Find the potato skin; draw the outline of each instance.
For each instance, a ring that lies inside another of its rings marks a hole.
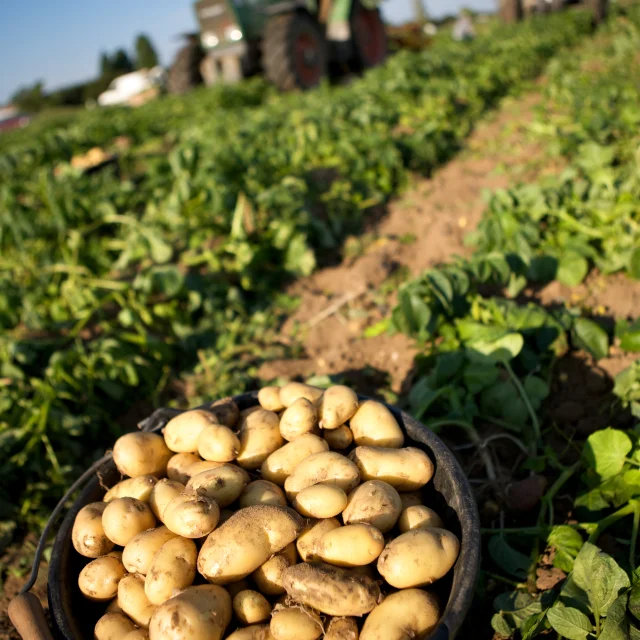
[[[149,636],[146,630],[142,629],[136,629],[128,633],[121,640],[149,640]]]
[[[183,453],[177,453],[170,458],[167,464],[167,477],[182,484],[186,484],[191,476],[190,468],[195,464],[200,462],[200,457],[193,453],[185,452]]]
[[[268,624],[264,624],[260,625],[253,625],[236,630],[231,635],[227,636],[226,640],[275,640],[271,634],[270,629]]]
[[[103,501],[108,502],[116,498],[125,497],[132,497],[144,502],[148,502],[152,489],[159,480],[153,476],[146,475],[133,478],[129,478],[118,483],[111,488],[105,495]]]
[[[136,630],[135,624],[124,614],[116,612],[109,612],[102,616],[95,625],[94,632],[94,640],[121,640],[124,635]]]
[[[83,556],[91,558],[97,558],[110,552],[115,545],[105,534],[102,522],[102,516],[108,504],[103,502],[89,503],[79,511],[75,519],[72,531],[72,543],[77,552]]]
[[[318,553],[322,560],[333,565],[345,567],[363,566],[375,561],[381,553],[385,546],[383,534],[373,526],[366,524],[351,524],[331,530],[320,539],[318,546]]]
[[[280,412],[285,408],[280,399],[280,387],[276,386],[268,386],[260,389],[258,393],[258,401],[261,407],[264,409],[276,412]]]
[[[267,599],[261,594],[255,590],[247,589],[241,591],[234,596],[232,603],[234,612],[236,616],[242,624],[247,625],[257,624],[268,620],[271,614],[271,606]]]
[[[398,423],[389,409],[382,403],[368,399],[358,409],[349,422],[356,446],[370,446],[390,448],[401,448],[404,443],[404,435]]]
[[[150,495],[149,504],[152,511],[155,516],[159,521],[164,522],[163,517],[164,510],[169,502],[182,493],[185,489],[185,485],[177,481],[164,478],[160,480],[154,487]]]
[[[292,382],[284,385],[280,390],[280,399],[284,407],[288,408],[290,406],[299,398],[305,398],[315,404],[319,401],[323,393],[322,389],[301,383],[296,382]]]
[[[272,505],[256,505],[238,511],[224,524],[209,535],[200,551],[198,558],[198,571],[213,584],[226,584],[244,578],[266,562],[269,558],[295,540],[298,534],[302,530],[303,522],[299,515],[290,509]]]
[[[240,412],[238,407],[233,398],[227,397],[214,402],[208,407],[208,411],[210,412],[215,416],[219,423],[230,428],[234,428],[238,421]]]
[[[335,518],[324,519],[308,522],[296,540],[296,547],[301,559],[305,562],[311,562],[319,559],[319,545],[320,541],[325,534],[341,526],[339,521]]]
[[[300,436],[293,441],[286,444],[276,451],[269,455],[267,459],[262,463],[260,471],[263,478],[281,486],[283,486],[287,477],[291,475],[297,466],[306,458],[316,453],[324,452],[329,450],[329,444],[319,436],[308,433]]]
[[[293,505],[296,510],[302,515],[306,517],[322,519],[334,517],[341,513],[347,505],[347,495],[341,488],[335,485],[320,484],[310,486],[298,493],[294,500]]]
[[[124,475],[131,477],[146,475],[161,477],[165,475],[167,463],[173,454],[166,445],[162,436],[152,433],[139,431],[126,434],[116,440],[113,450],[113,459],[119,471]]]
[[[283,595],[285,591],[282,585],[282,573],[287,567],[291,566],[297,562],[297,554],[295,544],[292,542],[281,551],[273,556],[251,574],[252,578],[260,592],[265,595],[270,596]]]
[[[393,486],[398,491],[413,491],[422,487],[430,481],[434,473],[434,466],[427,454],[420,449],[413,447],[399,449],[364,446],[359,446],[350,453],[349,457],[356,465],[363,480],[382,480]]]
[[[139,627],[148,628],[150,619],[156,608],[148,599],[145,593],[143,577],[136,574],[128,574],[121,579],[118,586],[118,605]]]
[[[168,422],[163,431],[164,439],[166,444],[169,449],[177,453],[196,453],[198,450],[198,443],[199,437],[203,429],[212,424],[219,424],[215,415],[207,411],[200,409],[193,409],[195,410],[186,411],[176,416]]]
[[[156,520],[148,503],[132,498],[117,498],[108,503],[102,515],[102,524],[106,536],[116,544],[124,546],[138,534],[155,526]]]
[[[189,587],[157,608],[149,623],[149,632],[150,640],[221,640],[231,619],[231,598],[224,588],[214,585],[200,585]]]
[[[184,538],[178,536],[166,542],[154,556],[145,579],[145,593],[152,604],[159,605],[192,584],[196,575],[197,548],[193,540]]]
[[[147,574],[154,556],[165,543],[178,535],[171,531],[165,526],[158,527],[142,532],[129,541],[125,547],[122,554],[122,561],[127,571],[131,573],[137,573],[143,575]]]
[[[364,482],[352,491],[348,498],[348,503],[343,513],[343,520],[345,524],[365,523],[373,526],[383,533],[390,531],[395,525],[401,513],[401,498],[397,491],[388,483],[378,480]]]
[[[401,499],[403,512],[407,508],[411,506],[423,505],[423,499],[420,491],[415,491],[407,492],[403,492],[399,493]]]
[[[351,429],[346,425],[342,425],[335,429],[323,431],[323,437],[327,442],[331,450],[343,450],[348,448],[353,442],[353,435]]]
[[[446,575],[453,566],[459,554],[460,544],[458,538],[452,533],[444,529],[430,528],[428,529],[414,529],[402,534],[388,543],[379,558],[377,566],[379,572],[391,586],[401,589],[429,585]]]
[[[119,581],[127,574],[126,569],[120,560],[111,556],[104,556],[91,561],[86,565],[79,574],[78,584],[81,591],[85,597],[93,601],[104,602],[112,600],[117,594]]]
[[[214,530],[219,520],[220,512],[217,502],[205,495],[201,495],[188,487],[184,492],[173,499],[165,508],[163,514],[164,523],[168,529],[185,538],[202,538]]]
[[[358,400],[357,396],[353,390],[343,385],[335,385],[326,389],[319,403],[319,409],[320,427],[324,430],[330,430],[335,429],[343,425],[357,412],[358,406]]]
[[[270,631],[275,640],[317,640],[323,633],[323,625],[318,615],[301,607],[291,606],[289,607],[276,607],[272,616],[270,624]]]
[[[417,589],[406,589],[387,596],[383,602],[375,607],[365,620],[360,636],[360,640],[406,640],[410,638],[423,639],[436,627],[440,616],[439,606],[435,596],[425,591]]]
[[[286,507],[287,505],[286,497],[282,489],[275,484],[266,480],[257,480],[248,484],[244,489],[239,499],[240,508],[244,508],[255,505],[262,504],[268,504]]]
[[[284,488],[288,498],[292,501],[300,491],[315,484],[335,484],[347,493],[356,487],[360,481],[360,477],[357,466],[346,457],[336,452],[328,451],[311,455],[303,460],[295,469],[293,473],[286,479]]]
[[[361,616],[372,610],[380,598],[380,590],[378,584],[370,578],[355,571],[325,564],[312,565],[305,563],[301,563],[288,568],[283,572],[283,584],[288,595],[300,602],[328,615],[339,616]]]
[[[186,486],[199,495],[203,495],[215,501],[220,508],[224,508],[236,501],[251,479],[248,474],[244,469],[232,464],[225,463],[215,468],[193,475]]]
[[[358,627],[354,618],[350,617],[335,617],[330,620],[323,640],[358,640]]]
[[[198,454],[205,460],[223,462],[229,462],[235,460],[240,450],[240,441],[235,433],[227,427],[222,425],[213,424],[204,428],[200,433],[198,440]]]
[[[401,532],[404,533],[410,530],[418,528],[444,528],[444,523],[438,514],[433,510],[423,505],[416,505],[405,508],[402,512],[398,521],[398,525]]]
[[[315,404],[306,398],[298,398],[285,410],[280,419],[279,429],[283,438],[288,441],[292,441],[301,436],[307,433],[319,432],[318,425],[318,413]]]
[[[246,469],[258,469],[270,454],[282,446],[283,442],[279,427],[279,420],[276,413],[259,408],[241,420],[239,432],[240,449],[236,459],[237,464]]]

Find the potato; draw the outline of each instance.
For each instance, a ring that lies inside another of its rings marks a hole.
[[[100,502],[88,504],[80,510],[76,516],[72,530],[72,542],[76,551],[83,556],[91,558],[97,558],[106,554],[113,549],[114,543],[105,534],[102,522],[102,515],[108,503]]]
[[[150,640],[221,640],[231,619],[231,599],[225,589],[216,585],[200,585],[189,587],[179,594],[165,602],[157,608],[150,622],[149,629]]]
[[[312,565],[305,563],[301,563],[288,568],[283,573],[283,584],[288,595],[301,603],[309,606],[322,613],[335,616],[360,616],[371,611],[380,599],[380,590],[378,584],[370,578],[355,571],[325,564]]]
[[[384,537],[375,527],[367,524],[351,524],[328,531],[319,541],[317,551],[321,559],[330,564],[345,567],[350,567],[367,565],[378,558],[385,546]]]
[[[253,625],[238,629],[228,636],[226,640],[274,640],[274,638],[270,632],[269,625],[264,624],[262,625]]]
[[[186,485],[192,474],[190,470],[192,466],[200,461],[200,457],[193,453],[177,453],[170,458],[167,464],[167,477],[171,480],[179,482]]]
[[[168,422],[163,431],[164,439],[168,448],[177,453],[194,453],[198,451],[198,447],[199,437],[203,429],[212,424],[219,424],[216,416],[209,412],[201,409],[196,409],[181,413]]]
[[[324,430],[330,430],[338,428],[347,422],[356,412],[358,408],[358,398],[354,391],[348,387],[341,385],[335,385],[326,389],[319,403],[319,409],[320,427]]]
[[[85,566],[80,573],[78,583],[80,590],[86,598],[95,601],[108,601],[112,599],[117,595],[118,587],[118,583],[127,572],[124,566],[120,560],[111,556],[104,556],[91,561]]]
[[[176,534],[185,538],[200,538],[207,535],[214,530],[218,523],[220,514],[218,505],[211,497],[197,493],[191,488],[187,487],[184,492],[173,499],[165,508],[163,514],[164,525]]]
[[[203,460],[194,463],[189,467],[188,472],[191,477],[200,473],[213,469],[217,468],[226,463],[214,461]]]
[[[205,471],[193,476],[186,486],[199,495],[203,495],[215,501],[219,507],[225,507],[236,501],[250,480],[248,473],[242,469],[232,464],[226,463],[218,467]]]
[[[122,640],[149,640],[149,636],[146,630],[142,629],[137,629],[126,634]]]
[[[346,457],[336,452],[327,451],[311,455],[306,458],[297,466],[292,474],[286,479],[284,487],[288,498],[293,501],[298,493],[309,486],[321,483],[338,485],[344,492],[349,492],[359,484],[360,478],[357,466]]]
[[[105,613],[124,613],[118,604],[117,599],[117,594],[116,597],[110,602],[105,611]]]
[[[280,412],[285,408],[280,398],[280,387],[276,386],[267,386],[259,390],[258,395],[258,399],[260,406],[264,409],[276,412]]]
[[[262,463],[260,471],[263,478],[279,485],[283,486],[287,477],[292,474],[295,468],[306,458],[316,453],[324,452],[329,450],[329,444],[318,436],[313,434],[305,434],[300,436],[293,441],[286,444],[282,447],[268,456],[268,458]]]
[[[340,487],[333,485],[318,484],[310,486],[298,493],[294,500],[293,505],[296,510],[302,515],[308,517],[322,519],[334,517],[341,513],[347,505],[347,495]]]
[[[122,561],[123,555],[123,551],[115,549],[107,553],[105,557],[112,557],[118,559],[121,563]]]
[[[343,425],[335,429],[323,431],[323,437],[327,442],[331,450],[343,450],[348,448],[353,442],[353,435],[350,428],[346,425]]]
[[[404,435],[397,421],[389,409],[382,403],[367,399],[358,409],[349,422],[356,446],[369,446],[389,448],[401,448],[404,443]]]
[[[436,528],[414,529],[402,534],[388,543],[378,559],[377,567],[379,572],[391,586],[401,589],[429,585],[446,575],[453,566],[458,556],[460,545],[458,538],[452,533],[444,529]]]
[[[405,492],[399,493],[402,504],[402,511],[411,506],[417,506],[423,504],[423,499],[420,491],[414,491],[410,492]]]
[[[305,398],[298,398],[285,410],[280,419],[279,429],[282,436],[285,440],[292,441],[301,436],[308,433],[319,432],[318,425],[318,415],[316,407],[313,403]]]
[[[322,389],[301,383],[295,382],[291,382],[284,385],[280,390],[280,400],[284,407],[287,408],[293,404],[298,398],[305,398],[315,404],[319,401],[323,393]]]
[[[246,469],[258,469],[269,455],[282,446],[283,440],[280,433],[278,416],[274,412],[258,409],[241,421],[239,430],[240,440],[240,450],[236,459],[237,464]]]
[[[375,607],[365,620],[360,636],[360,640],[407,640],[411,638],[425,638],[437,625],[440,615],[439,607],[436,598],[431,594],[425,591],[417,589],[406,589],[387,596],[383,602]]]
[[[166,506],[169,502],[182,493],[185,489],[185,485],[176,481],[168,479],[161,479],[154,487],[150,495],[149,504],[155,517],[159,520],[163,522],[163,513]]]
[[[323,625],[318,615],[301,607],[294,606],[284,607],[277,607],[272,616],[270,624],[270,630],[273,637],[277,640],[317,640],[323,633]]]
[[[106,503],[116,498],[127,497],[135,498],[144,502],[148,502],[152,489],[159,480],[153,476],[145,475],[124,480],[113,486],[105,495],[103,499]]]
[[[236,616],[243,625],[250,625],[260,623],[268,620],[271,614],[271,606],[264,596],[256,591],[248,589],[238,592],[233,599],[233,609]]]
[[[219,424],[226,426],[230,428],[234,428],[239,418],[239,409],[232,397],[227,397],[214,402],[208,407],[208,411],[212,413],[217,419]]]
[[[255,505],[236,512],[228,521],[209,536],[200,551],[198,558],[198,570],[209,581],[216,584],[226,584],[244,578],[266,562],[269,558],[295,540],[303,525],[302,519],[291,509],[270,505]]]
[[[444,523],[438,514],[431,509],[423,505],[409,506],[403,510],[398,521],[399,528],[402,533],[418,528],[444,528]]]
[[[121,579],[118,586],[118,604],[121,608],[139,627],[148,628],[150,619],[156,608],[148,599],[145,593],[143,577],[136,574],[128,574]]]
[[[108,503],[102,515],[102,524],[105,535],[117,545],[124,546],[138,534],[155,526],[156,520],[148,503],[132,498],[117,498]]]
[[[297,550],[304,562],[310,562],[319,559],[318,550],[319,542],[326,533],[341,526],[339,521],[333,518],[310,522],[306,525],[298,537],[296,543]]]
[[[411,491],[421,488],[432,478],[434,471],[433,463],[426,453],[416,447],[409,447],[401,449],[362,446],[358,446],[348,457],[356,464],[362,480],[382,480],[391,485],[399,491]]]
[[[158,434],[140,431],[126,434],[116,440],[113,450],[113,459],[119,471],[125,476],[134,477],[148,475],[161,477],[165,475],[167,463],[173,454],[166,445],[163,437]]]
[[[358,640],[358,627],[354,618],[348,617],[333,617],[330,621],[324,636],[324,640]]]
[[[390,531],[395,525],[401,513],[401,498],[397,491],[388,483],[378,480],[366,481],[356,488],[348,497],[348,503],[343,513],[343,520],[345,524],[365,523],[373,526],[383,533]]]
[[[204,459],[209,461],[228,462],[235,460],[240,450],[240,441],[235,433],[227,427],[220,425],[210,425],[202,430],[198,439],[198,453]]]
[[[171,531],[165,526],[159,526],[159,527],[145,531],[137,535],[128,542],[124,549],[122,556],[122,561],[127,571],[131,573],[137,573],[143,575],[147,574],[154,556],[166,542],[176,537],[177,534]]]
[[[261,504],[271,504],[286,507],[287,503],[285,495],[281,488],[271,482],[264,480],[258,480],[248,484],[241,495],[239,502],[241,508],[245,508],[251,506]]]
[[[226,585],[226,589],[230,596],[232,601],[239,592],[252,589],[248,580],[243,579],[236,582]]]
[[[164,544],[153,558],[146,577],[144,587],[146,596],[152,604],[159,605],[174,596],[193,583],[196,573],[197,549],[193,540],[180,537],[175,537]]]
[[[122,640],[124,635],[136,630],[135,624],[124,614],[116,612],[109,612],[102,616],[95,625],[94,632],[94,640]]]
[[[283,595],[285,591],[282,585],[282,573],[287,567],[291,566],[297,562],[297,555],[295,543],[292,542],[281,551],[273,556],[251,574],[253,580],[261,593],[268,596]]]

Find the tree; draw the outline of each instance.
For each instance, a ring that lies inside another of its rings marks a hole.
[[[113,71],[113,65],[112,61],[109,56],[107,52],[102,52],[100,58],[100,67],[99,76],[103,76],[110,75]]]
[[[428,19],[427,12],[423,3],[423,0],[414,0],[414,4],[415,22],[421,25],[427,24]]]
[[[154,48],[149,38],[143,34],[139,34],[135,42],[136,54],[136,66],[138,69],[154,67],[158,65],[158,57]]]
[[[36,81],[33,85],[19,88],[11,98],[11,102],[16,105],[21,109],[28,112],[33,112],[38,111],[46,105],[46,97],[43,90],[44,85],[42,81]]]
[[[126,51],[123,49],[118,49],[115,53],[111,59],[111,63],[113,71],[119,75],[133,71],[134,66]]]

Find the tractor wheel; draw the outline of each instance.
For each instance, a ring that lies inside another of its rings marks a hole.
[[[203,80],[200,71],[200,65],[204,55],[199,43],[192,41],[179,50],[173,63],[169,70],[167,78],[167,89],[169,93],[176,94],[183,94],[202,83]]]
[[[363,6],[359,0],[354,1],[350,20],[353,48],[353,65],[356,71],[362,71],[382,64],[387,57],[387,39],[386,30],[378,8],[370,9]]]
[[[502,19],[505,23],[514,23],[522,20],[523,12],[521,0],[501,0],[500,11]]]
[[[591,10],[594,24],[599,24],[605,20],[607,16],[608,10],[608,0],[586,0],[585,5]]]
[[[281,90],[309,89],[318,85],[327,73],[327,47],[326,40],[317,22],[307,13],[300,11],[275,16],[268,21],[263,44],[263,64],[267,78]]]

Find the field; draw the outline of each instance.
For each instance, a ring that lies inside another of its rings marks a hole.
[[[65,115],[0,138],[0,510],[4,553],[2,568],[6,597],[23,581],[33,539],[67,485],[117,438],[158,405],[186,406],[295,377],[323,386],[339,380],[407,409],[444,438],[464,465],[475,491],[483,525],[483,566],[464,638],[640,638],[640,574],[636,547],[640,518],[640,182],[640,8],[616,7],[608,22],[593,33],[588,16],[577,9],[511,27],[490,23],[475,41],[457,45],[441,34],[425,53],[396,53],[386,65],[343,87],[328,87],[302,95],[277,95],[259,79],[159,100],[133,111],[116,109]],[[103,163],[88,170],[81,164],[97,146]]]

